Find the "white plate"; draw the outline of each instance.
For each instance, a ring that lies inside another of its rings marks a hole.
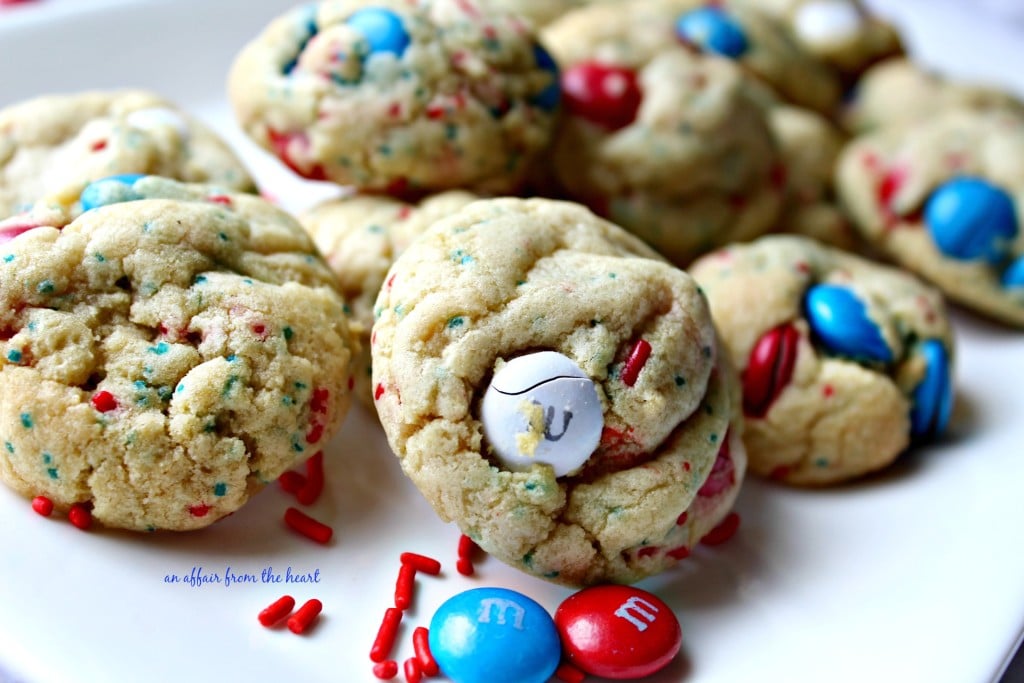
[[[675,608],[684,628],[684,654],[651,681],[919,681],[959,683],[996,680],[1024,628],[1024,510],[1018,493],[1024,478],[1022,403],[1024,337],[959,315],[959,394],[952,437],[946,443],[906,457],[886,476],[835,491],[794,491],[753,481],[744,488],[738,508],[744,520],[739,534],[722,548],[697,550],[679,569],[641,583]],[[62,521],[37,517],[26,502],[0,486],[0,670],[26,681],[299,681],[304,683],[373,680],[368,653],[383,612],[391,605],[400,552],[415,551],[438,557],[446,567],[442,578],[422,577],[393,655],[400,662],[412,654],[410,635],[445,598],[470,587],[497,585],[521,590],[553,610],[571,591],[529,578],[491,559],[478,562],[478,576],[467,580],[454,571],[458,530],[440,522],[401,473],[371,415],[357,407],[328,449],[328,489],[312,513],[335,527],[333,544],[324,549],[286,532],[280,519],[290,500],[273,485],[239,513],[200,533],[149,536],[79,531]],[[294,3],[287,0],[52,1],[0,11],[0,105],[48,92],[127,86],[153,87],[216,125],[255,167],[264,186],[295,209],[325,192],[299,183],[241,137],[230,117],[222,88],[232,55],[273,16]],[[1022,39],[1007,25],[926,0],[903,0],[892,7],[924,59],[961,75],[994,77],[1022,92]],[[201,570],[223,575],[229,565],[234,572],[260,574],[264,568],[321,573],[318,585],[167,585],[164,576]],[[320,598],[325,611],[314,631],[306,637],[258,626],[257,612],[286,591],[300,600]]]

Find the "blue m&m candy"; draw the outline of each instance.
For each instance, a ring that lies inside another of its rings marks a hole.
[[[1002,274],[1001,280],[1003,287],[1008,289],[1015,288],[1024,288],[1024,256],[1021,256],[1011,263]]]
[[[1013,201],[1004,190],[982,179],[961,176],[944,183],[929,197],[924,208],[924,222],[937,248],[946,256],[960,260],[982,260],[998,264],[1006,255],[1009,242],[1017,236],[1018,222]]]
[[[869,317],[864,303],[847,287],[828,284],[822,284],[811,287],[806,294],[804,302],[805,315],[814,334],[828,352],[867,361],[891,362],[893,355],[878,327]]]
[[[747,38],[743,30],[733,17],[720,8],[708,6],[699,8],[681,15],[676,21],[676,32],[678,37],[685,42],[698,46],[703,50],[727,57],[736,58],[745,53],[749,46]]]
[[[925,362],[926,368],[924,377],[912,393],[911,425],[912,434],[916,437],[941,434],[948,423],[952,408],[952,386],[949,355],[943,343],[935,339],[930,339],[923,342],[918,350]]]
[[[143,197],[133,189],[134,182],[146,176],[139,174],[122,174],[111,176],[92,182],[83,189],[79,199],[82,211],[88,211],[95,208],[112,204],[142,199]]]
[[[561,655],[561,644],[553,619],[543,607],[531,599],[517,592],[500,588],[479,588],[460,593],[443,603],[431,619],[429,630],[429,648],[442,672],[455,683],[546,683],[558,666]]]
[[[554,110],[558,105],[561,98],[560,75],[557,64],[548,51],[538,44],[534,44],[533,52],[537,67],[549,73],[551,77],[551,83],[534,98],[534,103],[545,110]]]
[[[410,42],[410,38],[399,15],[388,9],[377,7],[369,7],[354,12],[345,23],[364,36],[368,44],[370,54],[390,53],[400,57]]]

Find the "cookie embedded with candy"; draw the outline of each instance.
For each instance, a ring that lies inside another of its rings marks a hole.
[[[431,226],[394,263],[376,303],[372,358],[375,405],[391,446],[407,474],[443,519],[454,520],[468,537],[494,557],[534,575],[569,585],[635,581],[674,565],[727,516],[742,480],[746,465],[737,377],[719,344],[705,299],[693,281],[633,236],[575,204],[545,200],[479,200]]]
[[[908,447],[941,436],[949,421],[953,402],[954,339],[940,294],[911,275],[820,244],[805,238],[776,236],[712,252],[695,262],[690,270],[707,294],[716,323],[741,373],[746,424],[745,440],[752,472],[794,485],[827,485],[849,480],[888,466]]]
[[[0,480],[27,498],[45,497],[72,519],[132,530],[187,530],[205,527],[237,510],[266,484],[317,452],[338,428],[349,406],[349,363],[355,346],[332,273],[297,221],[258,197],[230,192],[218,186],[184,184],[156,176],[121,175],[96,181],[81,190],[81,213],[43,209],[11,220],[26,228],[0,245],[0,435],[7,447],[0,454]]]

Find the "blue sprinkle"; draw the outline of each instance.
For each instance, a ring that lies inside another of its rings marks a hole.
[[[51,479],[58,479],[58,472],[57,468],[48,468],[47,471],[48,474]]]
[[[197,284],[201,284],[206,282],[207,280],[206,276],[202,275],[197,275],[194,281]]]
[[[139,174],[121,174],[107,177],[93,182],[86,186],[80,196],[80,203],[83,212],[107,205],[143,199],[143,196],[134,190],[133,186],[137,181],[146,176]]]
[[[43,452],[42,457],[43,463],[48,465],[52,463],[52,455],[47,452]]]
[[[13,254],[5,254],[3,257],[3,262],[8,263],[12,262],[15,258]]]
[[[134,387],[139,390],[146,390],[147,386],[146,382],[142,380],[135,380],[133,383]]]
[[[6,449],[9,453],[13,454],[15,451],[14,447],[12,443],[8,441],[5,441],[4,444]]]
[[[224,483],[217,483],[214,487],[214,495],[220,497],[226,495],[227,485]]]
[[[156,346],[148,348],[148,351],[157,355],[161,355],[165,353],[169,350],[169,345],[164,342],[159,342]]]
[[[54,289],[54,284],[51,280],[47,279],[40,282],[37,286],[37,292],[44,294],[48,294],[53,293]]]
[[[464,324],[464,320],[461,316],[457,316],[452,318],[448,321],[447,326],[450,330],[461,326]]]
[[[20,413],[20,420],[23,427],[30,430],[33,426],[33,422],[32,417],[30,413]]]
[[[179,383],[175,390],[175,393],[181,393],[185,390],[185,386],[183,382]]]
[[[285,326],[282,331],[283,331],[283,335],[286,341],[292,339],[294,334],[293,330],[289,326]]]
[[[401,17],[393,11],[384,8],[372,7],[367,7],[352,14],[346,21],[347,25],[351,27],[363,35],[369,47],[369,55],[380,53],[388,53],[398,56],[402,55],[410,42],[410,37],[404,27]]]
[[[12,363],[20,363],[22,356],[22,351],[13,349],[8,351],[7,356],[8,361]]]
[[[236,354],[229,354],[225,359],[229,362],[234,362],[238,359],[237,358]]]

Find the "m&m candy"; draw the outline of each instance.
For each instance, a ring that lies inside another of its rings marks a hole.
[[[143,197],[133,189],[134,183],[145,176],[140,174],[121,174],[111,176],[92,182],[83,189],[79,201],[83,212],[102,206],[118,203],[138,200]]]
[[[806,293],[804,302],[805,316],[815,336],[828,352],[865,361],[890,362],[893,358],[893,354],[876,323],[869,317],[864,303],[847,287],[830,284],[821,284],[811,287]]]
[[[677,19],[676,30],[678,37],[686,43],[697,46],[703,50],[726,57],[735,58],[744,54],[749,46],[747,38],[743,30],[733,17],[721,8],[710,6],[706,6],[685,13]]]
[[[942,434],[949,420],[953,404],[949,353],[941,341],[929,338],[920,345],[918,352],[923,358],[926,368],[924,377],[913,391],[912,395],[913,405],[911,411],[912,434],[916,437]]]
[[[631,124],[635,119],[643,97],[635,72],[628,68],[589,61],[574,65],[562,73],[561,87],[566,109],[569,113],[611,130],[617,130]]]
[[[944,183],[930,196],[925,205],[923,215],[925,225],[938,249],[946,256],[960,260],[983,260],[995,264],[1003,261],[1006,256],[1009,243],[1016,237],[1019,227],[1013,200],[1004,190],[980,178],[960,177]]]
[[[1014,288],[1024,288],[1024,256],[1018,258],[1009,265],[1003,273],[1001,279],[1002,286],[1007,289]]]
[[[650,593],[634,587],[617,585],[604,585],[581,590],[568,598],[556,610],[554,618],[567,657],[573,665],[592,675],[615,679],[635,679],[650,675],[665,667],[678,654],[682,641],[682,632],[675,614],[662,600]]]
[[[778,396],[790,382],[796,361],[800,333],[793,325],[785,324],[772,329],[766,333],[756,342],[749,355],[747,366],[742,373],[744,414],[748,417],[764,417]]]
[[[391,10],[379,7],[368,7],[357,11],[350,16],[346,23],[364,36],[369,47],[369,54],[388,53],[401,56],[410,42],[410,38],[404,26],[400,16]]]
[[[429,628],[429,649],[443,674],[456,683],[545,683],[558,667],[561,655],[559,638],[552,618],[542,606],[526,596],[509,589],[487,587],[469,590],[454,596],[441,605],[432,617]]]
[[[577,472],[598,446],[604,424],[602,407],[593,381],[569,358],[559,352],[543,351],[517,357],[506,363],[495,375],[488,386],[481,404],[481,418],[484,432],[493,454],[504,467],[512,471],[526,471],[535,463],[551,464],[556,477]]]

